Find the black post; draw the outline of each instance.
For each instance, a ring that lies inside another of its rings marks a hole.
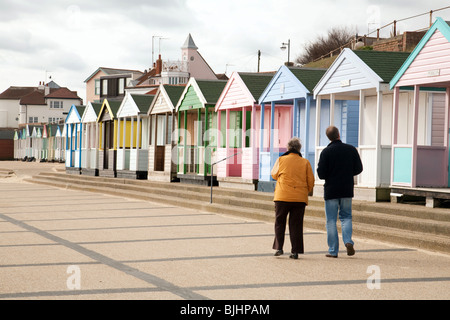
[[[229,158],[233,157],[243,152],[237,152],[239,153],[235,153],[235,154],[224,158],[211,164],[211,182],[210,180],[211,185],[210,198],[210,203],[212,203],[213,187],[213,166],[216,164],[228,159]]]

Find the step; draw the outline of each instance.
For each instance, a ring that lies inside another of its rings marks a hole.
[[[14,171],[9,169],[0,168],[0,178],[6,178],[10,177],[14,175]]]
[[[158,182],[143,180],[136,180],[113,178],[95,177],[78,175],[74,176],[70,175],[49,172],[40,174],[39,177],[53,177],[61,179],[69,179],[65,181],[83,181],[87,183],[91,182],[96,184],[107,183],[113,184],[118,188],[127,188],[132,189],[138,186],[141,188],[155,188],[157,189],[148,189],[163,194],[165,193],[161,190],[179,191],[180,196],[192,195],[193,193],[202,194],[209,199],[210,197],[211,188],[209,187],[178,183]],[[426,208],[421,206],[404,204],[390,203],[381,203],[353,200],[353,211],[358,212],[373,212],[379,214],[383,213],[398,216],[405,216],[409,218],[416,218],[450,222],[450,210],[441,208]],[[271,211],[273,208],[273,194],[254,191],[235,190],[226,188],[213,187],[213,201],[217,201],[220,196],[226,196],[249,200],[250,203],[256,203],[252,200],[265,201],[267,206],[272,206]],[[309,202],[309,206],[316,206],[324,209],[324,202],[322,198],[314,197],[310,197]]]
[[[56,187],[87,191],[126,197],[148,201],[168,204],[195,209],[207,212],[234,215],[246,218],[274,222],[274,215],[273,211],[265,210],[259,210],[231,205],[225,206],[216,202],[211,204],[205,201],[195,200],[186,201],[182,198],[167,195],[163,197],[151,193],[126,190],[119,191],[115,188],[111,187],[88,187],[75,183],[70,183],[50,181],[45,179],[31,178],[33,179],[25,179],[29,182],[44,184]],[[401,230],[391,227],[371,225],[354,221],[353,226],[353,235],[393,243],[446,253],[450,253],[450,242],[448,237],[433,235],[421,232],[412,232],[408,230]],[[308,208],[305,214],[304,223],[304,227],[325,231],[325,220],[323,216],[321,218],[310,214],[312,211]]]
[[[432,234],[450,235],[450,222],[429,220],[421,218],[408,217],[367,211],[361,211],[357,208],[353,210],[353,221],[363,223],[376,225],[393,227],[413,231],[425,231]],[[117,194],[133,192],[142,192],[163,197],[167,195],[167,189],[155,187],[153,184],[142,184],[138,185],[130,184],[115,183],[117,179],[114,179],[110,182],[95,181],[95,179],[85,179],[82,185],[93,187],[105,187],[117,189]],[[217,194],[213,198],[213,203],[228,206],[234,206],[259,210],[264,210],[273,213],[274,209],[273,201],[269,200],[261,201],[257,201],[243,197],[239,197]],[[204,192],[200,193],[185,192],[177,193],[178,198],[185,199],[190,201],[194,198],[199,201],[206,203],[210,202],[210,194]],[[307,206],[307,214],[321,218],[325,217],[323,206],[317,206],[311,204]],[[51,181],[69,184],[76,180],[83,180],[81,179],[72,179],[69,177],[52,175],[49,179]],[[42,178],[40,175],[34,179]]]
[[[404,215],[410,217],[422,218],[435,220],[450,221],[450,210],[445,208],[428,208],[416,205],[385,202],[373,202],[369,201],[353,200],[353,206],[354,210],[365,211],[370,211],[382,213],[389,213],[397,215]],[[176,183],[160,182],[144,180],[139,180],[115,178],[97,177],[78,175],[70,175],[70,179],[78,179],[83,182],[87,180],[99,182],[100,181],[125,184],[127,185],[156,186],[172,190],[181,190],[187,192],[197,192],[210,193],[210,187],[190,185],[191,184]],[[241,197],[245,194],[246,198],[258,200],[265,200],[272,201],[273,193],[267,193],[255,191],[250,191],[213,187],[213,196],[220,194],[227,194],[231,196]],[[324,203],[322,197],[310,197],[310,205],[315,204],[323,207]],[[41,174],[44,176],[68,176],[63,173],[49,172]]]

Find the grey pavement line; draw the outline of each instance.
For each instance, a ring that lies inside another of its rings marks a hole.
[[[314,281],[290,282],[251,284],[220,285],[210,286],[196,286],[188,287],[189,289],[194,291],[213,290],[224,290],[241,289],[264,288],[287,287],[314,286],[323,286],[344,285],[363,284],[367,284],[367,279],[355,279],[351,280],[336,280]],[[450,277],[424,277],[422,278],[389,278],[383,279],[380,281],[384,284],[393,283],[410,283],[431,282],[435,282],[450,281]]]
[[[36,222],[55,221],[92,220],[118,219],[134,219],[145,218],[143,219],[152,218],[162,218],[169,217],[167,218],[177,217],[184,216],[182,217],[199,216],[205,216],[216,215],[212,213],[198,213],[196,214],[164,214],[152,215],[130,216],[119,216],[113,217],[115,216],[107,217],[88,217],[68,218],[46,219],[25,219],[20,221],[29,222]],[[94,212],[100,211],[117,210],[127,210],[125,209],[102,209]],[[25,213],[21,212],[22,213],[3,213],[8,215],[21,214],[26,214],[29,212]],[[73,211],[69,210],[64,210],[64,213],[68,212],[72,212],[74,211],[79,212],[80,210],[78,209]],[[149,210],[156,209],[164,209],[167,207],[162,207],[158,208],[148,208]],[[137,209],[140,210],[148,210],[147,209]],[[134,210],[134,208],[130,208]]]
[[[59,229],[43,229],[44,231],[53,232],[81,231],[91,231],[106,230],[129,229],[152,228],[159,228],[182,227],[188,227],[211,226],[220,226],[235,225],[264,224],[264,222],[249,222],[251,223],[241,222],[242,223],[237,222],[233,223],[229,222],[230,223],[204,223],[182,224],[175,224],[153,225],[148,225],[126,226],[104,227],[81,228]],[[6,233],[12,233],[15,231],[8,231]],[[1,234],[6,232],[0,232]]]
[[[187,287],[184,289],[195,291],[228,290],[251,289],[271,288],[298,287],[329,286],[348,285],[363,285],[367,284],[367,279],[354,279],[352,280],[339,280],[288,282],[252,284],[212,285],[214,286],[195,286]],[[8,293],[0,294],[0,299],[35,297],[58,296],[81,295],[103,294],[126,293],[162,292],[163,288],[122,288],[118,289],[101,289],[79,290],[57,291],[19,292],[21,293]],[[450,281],[450,277],[428,277],[426,278],[397,278],[383,279],[382,284],[408,283],[435,282]]]
[[[215,236],[193,237],[164,238],[146,239],[118,240],[106,241],[92,241],[78,242],[73,244],[80,245],[108,244],[127,243],[150,242],[167,241],[177,241],[194,240],[217,239],[243,238],[260,237],[273,237],[273,234],[261,234],[257,235],[243,235],[221,236]],[[58,243],[52,243],[30,244],[8,244],[0,245],[0,247],[15,247],[38,246],[52,246],[60,244]],[[304,233],[304,235],[311,234],[320,234],[320,232],[314,233]],[[42,232],[47,232],[40,229],[35,228]],[[0,217],[3,216],[1,213]]]
[[[71,296],[78,295],[91,295],[106,294],[129,293],[138,293],[157,292],[161,292],[164,290],[160,288],[120,288],[116,289],[110,288],[112,289],[100,289],[78,290],[56,291],[46,291],[28,292],[6,293],[0,294],[0,299],[34,298],[53,297]]]
[[[92,196],[74,196],[58,195],[58,199],[54,199],[56,200],[60,199],[69,200],[78,200],[82,199],[91,200],[98,200],[98,197]],[[21,199],[21,201],[25,201],[30,202],[35,201],[34,199],[42,200],[42,196],[36,195],[38,196],[27,196],[27,198],[25,199]],[[14,197],[3,197],[0,199],[5,200],[16,200],[17,198],[17,196],[12,196]],[[13,190],[5,190],[8,191],[8,192]],[[0,190],[0,191],[4,191],[2,190]]]
[[[80,203],[76,205],[78,206],[89,206],[99,204],[111,204],[111,205],[119,203],[123,203],[123,199],[122,201],[117,201],[113,202],[107,201],[109,202],[96,202],[90,203],[88,202],[84,203]],[[34,201],[33,204],[33,208],[38,207],[52,207],[58,204],[53,203],[47,204],[47,200],[46,203],[44,204],[40,204],[36,205]],[[0,208],[30,208],[30,205],[24,205],[14,206],[8,205],[6,206],[0,206]],[[65,201],[64,200],[61,200],[61,206],[64,206],[68,204],[63,202]]]
[[[239,259],[248,258],[269,257],[273,256],[273,253],[256,253],[252,254],[232,254],[226,255],[204,256],[171,257],[165,258],[146,259],[132,260],[121,260],[120,263],[147,263],[160,262],[183,261],[210,260],[208,259]],[[58,266],[63,265],[91,265],[100,264],[100,262],[94,262],[90,261],[86,262],[72,262],[68,261],[66,262],[54,262],[46,263],[24,264],[18,264],[0,265],[0,268],[36,267]],[[404,248],[389,248],[387,249],[372,249],[358,250],[358,254],[363,253],[386,252],[399,252],[418,251],[414,249]],[[305,252],[304,255],[322,255],[326,253],[326,251],[313,251],[309,252]]]
[[[133,268],[113,259],[75,243],[51,234],[23,222],[7,216],[8,215],[0,214],[0,218],[6,220],[15,225],[31,231],[43,237],[66,247],[115,269],[160,288],[165,291],[170,292],[185,299],[191,299],[204,300],[209,298],[192,291],[175,285],[163,279],[151,274],[143,272],[135,268]]]

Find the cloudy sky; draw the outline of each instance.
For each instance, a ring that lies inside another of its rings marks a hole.
[[[65,86],[78,91],[80,97],[85,98],[85,79],[100,66],[105,67],[143,70],[151,67],[153,50],[155,57],[161,52],[163,60],[181,60],[181,46],[190,32],[202,55],[216,73],[257,70],[257,51],[261,50],[261,71],[277,70],[287,59],[287,52],[280,49],[282,42],[291,41],[291,61],[300,54],[305,44],[326,33],[331,27],[347,27],[355,29],[361,35],[391,22],[449,6],[448,0],[413,1],[409,0],[321,0],[310,1],[290,0],[98,0],[38,0],[0,0],[0,93],[10,86],[36,86],[41,81],[49,82],[49,77],[61,86]],[[427,27],[429,15],[398,22],[399,31],[409,31]],[[450,8],[433,14],[450,21]],[[384,32],[389,34],[389,27]]]

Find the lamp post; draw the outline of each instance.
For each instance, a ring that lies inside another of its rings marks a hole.
[[[284,50],[288,49],[288,59],[287,64],[289,67],[290,61],[290,40],[289,38],[287,43],[283,42],[282,41],[282,46],[279,48],[284,51]]]

